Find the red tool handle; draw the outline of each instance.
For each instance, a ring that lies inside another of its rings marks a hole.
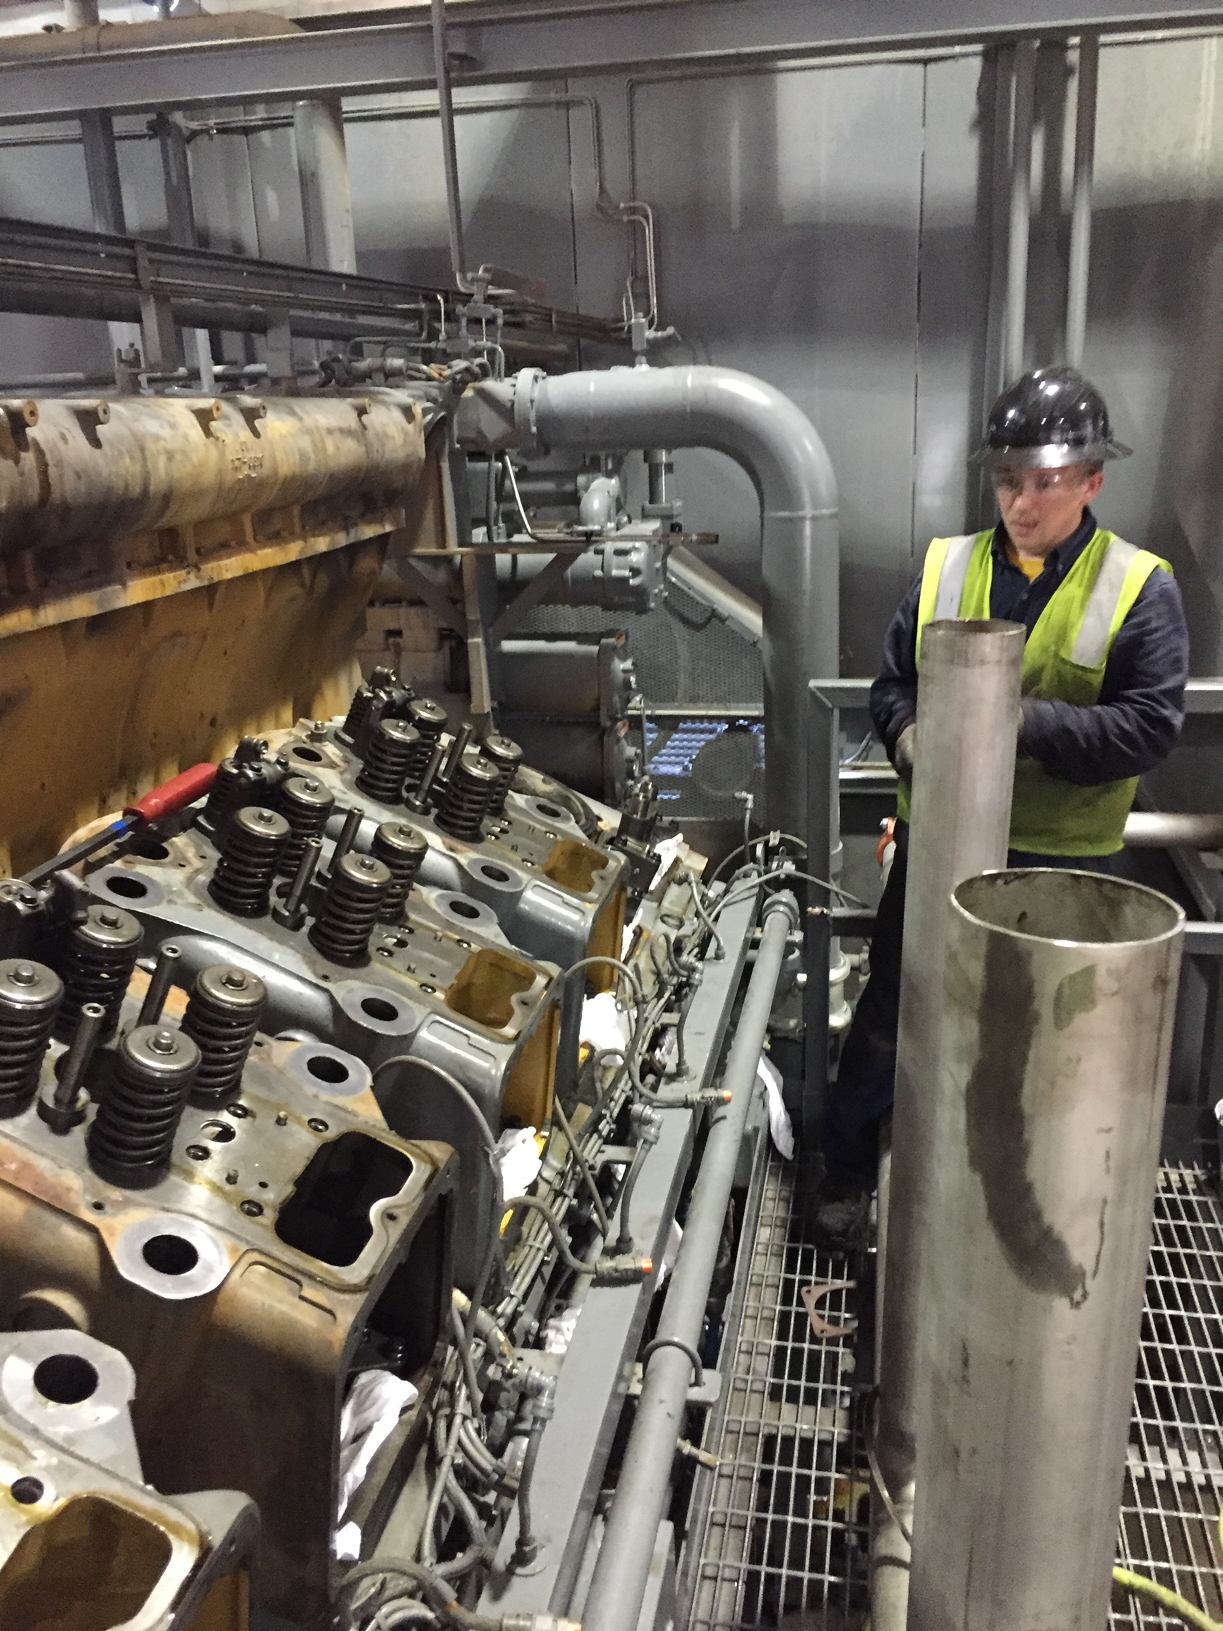
[[[124,816],[138,822],[153,822],[180,811],[204,796],[210,791],[217,776],[217,766],[211,763],[200,763],[182,772],[165,783],[149,791],[124,809]]]

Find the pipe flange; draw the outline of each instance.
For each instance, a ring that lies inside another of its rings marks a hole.
[[[545,377],[544,371],[537,368],[527,368],[519,371],[514,380],[513,395],[514,420],[518,449],[524,453],[547,452],[538,438],[535,409],[537,392],[540,383]]]
[[[776,910],[784,910],[789,919],[791,930],[795,930],[799,927],[801,916],[795,897],[786,890],[770,897],[764,908],[762,915],[762,924],[766,921],[771,913]]]

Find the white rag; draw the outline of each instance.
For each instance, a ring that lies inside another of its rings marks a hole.
[[[762,1085],[765,1091],[770,1134],[780,1156],[788,1161],[793,1159],[795,1151],[791,1119],[783,1101],[781,1076],[768,1056],[761,1055],[757,1071],[757,1079]]]
[[[503,1200],[508,1200],[527,1193],[541,1171],[542,1161],[536,1141],[536,1129],[532,1127],[506,1129],[498,1139],[495,1154],[501,1178]]]
[[[339,1460],[340,1470],[337,1520],[342,1518],[367,1473],[377,1452],[393,1430],[403,1412],[415,1403],[419,1395],[415,1385],[385,1370],[376,1369],[361,1372],[353,1382],[343,1406],[341,1418]],[[359,1556],[360,1534],[358,1526],[350,1522],[338,1530],[334,1540],[338,1557]],[[340,1545],[350,1546],[354,1540],[351,1531],[355,1531],[356,1551],[340,1552]]]
[[[616,994],[612,991],[605,991],[584,999],[580,1030],[580,1040],[599,1052],[608,1048],[625,1049],[631,1033],[629,1014],[619,1007]]]

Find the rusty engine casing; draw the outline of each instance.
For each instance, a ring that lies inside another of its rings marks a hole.
[[[255,1501],[263,1518],[259,1600],[305,1624],[324,1623],[332,1582],[332,1536],[338,1521],[340,1414],[348,1385],[356,1371],[387,1367],[427,1391],[443,1344],[452,1286],[450,1247],[455,1162],[449,1146],[399,1139],[387,1129],[369,1088],[369,1070],[351,1053],[309,1040],[255,1036],[233,1093],[205,1106],[179,1104],[161,1176],[116,1177],[113,1137],[102,1139],[100,1118],[124,1096],[121,1053],[142,1037],[190,1052],[190,1014],[182,1031],[165,1016],[143,1027],[135,995],[124,1000],[114,1041],[94,1050],[84,1083],[89,1099],[62,1131],[43,1115],[65,1057],[64,1043],[53,1040],[43,1057],[37,1100],[0,1123],[0,1326],[10,1330],[70,1326],[118,1349],[136,1372],[132,1419],[145,1476],[155,1489],[175,1498],[203,1485],[237,1486]],[[147,1145],[146,1118],[127,1133],[134,1160]],[[182,992],[171,992],[166,1014],[182,1009]]]
[[[122,1626],[131,1631],[250,1631],[252,1558],[258,1537],[258,1517],[246,1496],[219,1490],[165,1498],[145,1485],[129,1410],[136,1380],[122,1353],[76,1331],[64,1329],[0,1336],[0,1478],[10,1498],[0,1502],[0,1624],[28,1631],[96,1631],[100,1625]]]

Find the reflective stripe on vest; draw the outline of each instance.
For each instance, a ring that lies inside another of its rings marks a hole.
[[[957,619],[974,547],[979,536],[975,534],[946,539],[947,546],[935,596],[934,620]]]
[[[1096,668],[1105,662],[1112,643],[1114,619],[1128,572],[1143,552],[1125,540],[1114,538],[1110,544],[1088,598],[1072,653],[1072,660],[1083,667]]]
[[[982,533],[963,536],[934,539],[929,547],[924,564],[916,633],[916,659],[920,662],[922,636],[925,625],[932,621],[952,620],[959,617],[961,601],[976,544],[992,535]]]

